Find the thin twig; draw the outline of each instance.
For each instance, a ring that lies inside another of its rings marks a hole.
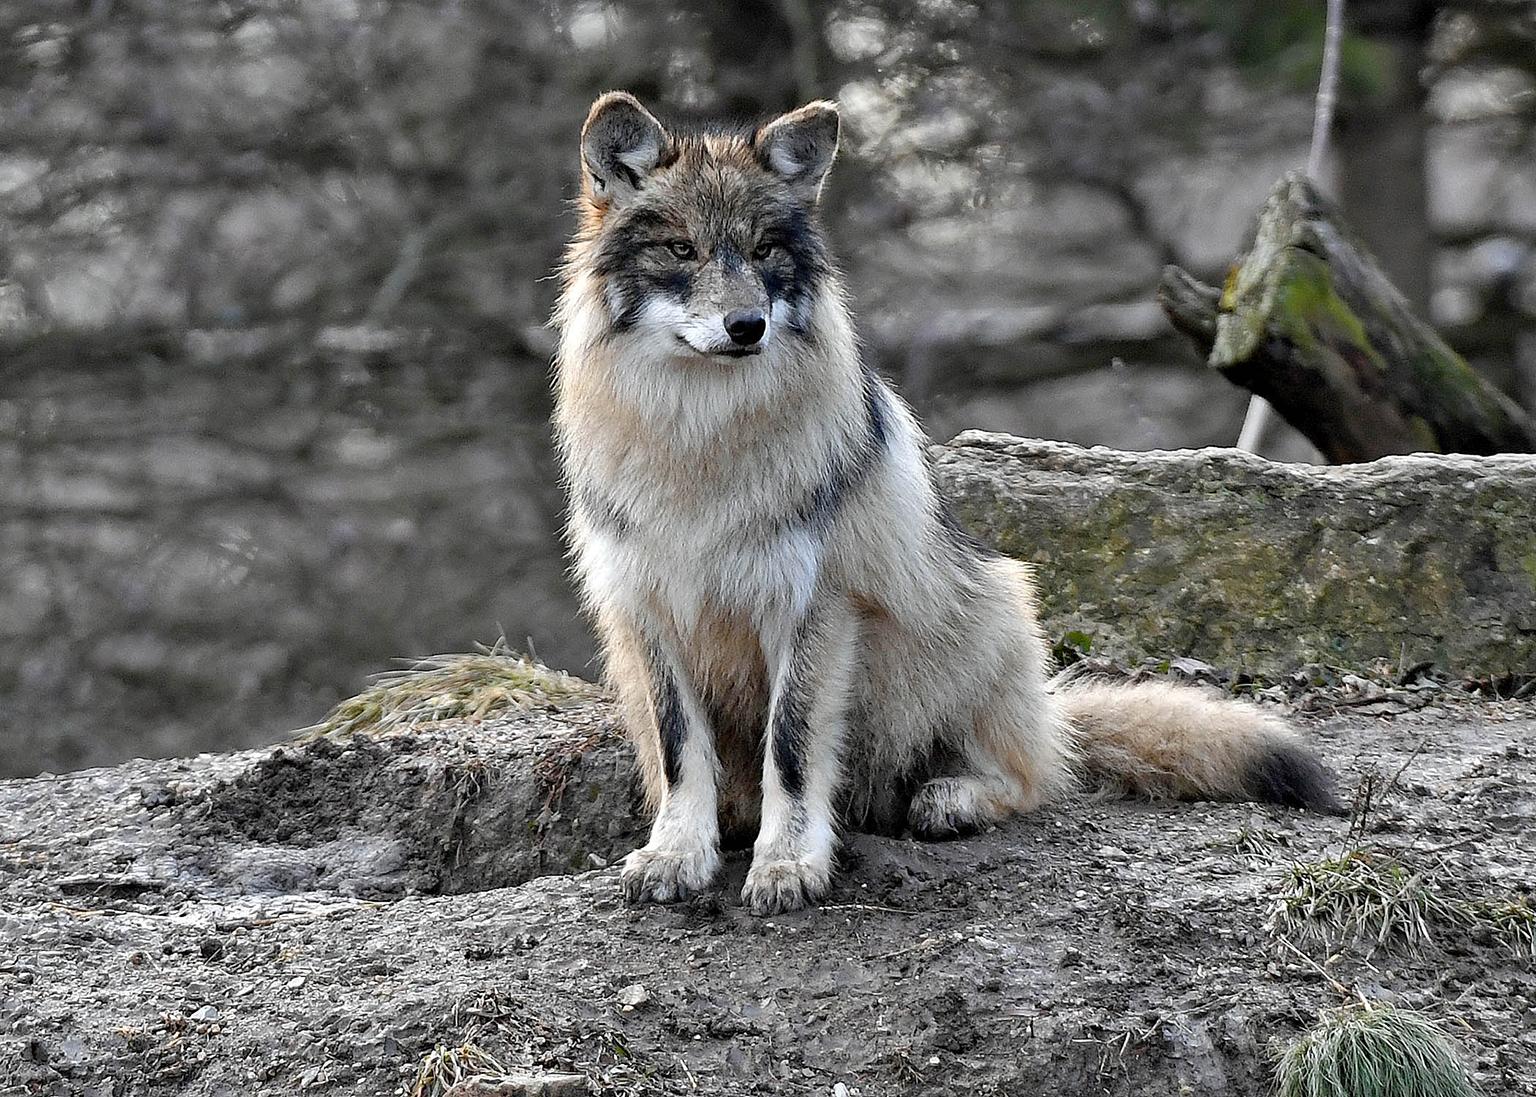
[[[1425,735],[1420,740],[1407,759],[1392,778],[1382,790],[1383,795],[1389,792],[1397,785],[1408,769],[1417,758],[1428,742],[1429,735]]]
[[[909,915],[927,913],[923,911],[897,908],[872,904],[850,903],[824,904],[817,908],[820,912],[835,911],[855,911]]]
[[[1263,439],[1272,411],[1271,405],[1262,397],[1255,394],[1251,396],[1237,443],[1237,449],[1247,452],[1256,453]]]
[[[1341,64],[1340,59],[1345,0],[1327,0],[1327,13],[1320,82],[1315,101],[1313,129],[1306,171],[1309,178],[1318,183],[1327,152],[1333,124]]]
[[[1281,937],[1278,942],[1306,964],[1313,968],[1330,986],[1336,993],[1345,998],[1357,998],[1363,1005],[1369,1005],[1368,1001],[1357,989],[1351,988],[1342,983],[1313,958],[1308,956],[1289,941]]]

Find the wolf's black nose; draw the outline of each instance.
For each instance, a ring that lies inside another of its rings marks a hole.
[[[744,347],[756,344],[762,337],[766,329],[766,320],[760,311],[751,309],[731,311],[724,317],[724,325],[727,333],[734,343]]]

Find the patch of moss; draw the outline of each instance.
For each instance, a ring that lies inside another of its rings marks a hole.
[[[1526,475],[1465,477],[1472,497],[1455,500],[1459,511],[1475,518],[1476,538],[1446,538],[1427,508],[1412,505],[1416,489],[1398,476],[1342,477],[1347,506],[1332,498],[1338,489],[1319,476],[1248,467],[1217,455],[1158,463],[1138,460],[1135,477],[1115,473],[1125,462],[1085,458],[1084,473],[1061,497],[1038,495],[1052,480],[1052,456],[1017,443],[1025,473],[1022,490],[1008,459],[978,443],[961,443],[940,474],[961,521],[991,547],[1037,567],[1042,626],[1054,637],[1075,629],[1094,635],[1095,650],[1134,660],[1174,651],[1245,669],[1277,673],[1311,660],[1359,668],[1377,659],[1431,659],[1456,670],[1516,667],[1536,658],[1536,634],[1529,631],[1526,592],[1536,597],[1536,552],[1532,552]],[[1442,480],[1454,473],[1429,466],[1424,500],[1448,498]],[[1497,596],[1503,621],[1489,619],[1490,594]],[[1031,482],[1031,460],[1044,474]]]
[[[1362,322],[1335,290],[1331,270],[1322,257],[1292,248],[1278,271],[1274,300],[1269,314],[1260,321],[1269,325],[1270,329],[1309,351],[1302,356],[1311,359],[1313,350],[1324,345],[1337,357],[1349,356],[1353,363],[1366,364],[1382,375],[1388,372],[1388,364],[1374,347]]]
[[[1475,423],[1480,431],[1493,438],[1508,433],[1510,444],[1518,444],[1518,432],[1511,429],[1512,420],[1521,417],[1518,409],[1504,401],[1499,392],[1484,382],[1470,365],[1425,325],[1422,342],[1413,354],[1407,356],[1405,363],[1425,391],[1434,393],[1439,406],[1423,409],[1430,418],[1450,423],[1459,422]],[[1425,430],[1434,433],[1432,424],[1425,424]]]

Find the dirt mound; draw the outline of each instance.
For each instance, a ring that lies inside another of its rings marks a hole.
[[[381,899],[412,893],[453,893],[519,885],[539,875],[588,869],[632,849],[638,834],[629,758],[605,710],[584,706],[522,716],[513,732],[506,723],[446,723],[412,734],[309,739],[274,748],[234,774],[175,800],[173,811],[188,846],[201,850],[193,862],[236,893],[264,894],[316,890]]]

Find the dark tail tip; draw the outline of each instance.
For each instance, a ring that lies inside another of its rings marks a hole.
[[[1251,763],[1244,783],[1249,794],[1256,800],[1312,810],[1334,815],[1346,815],[1349,811],[1336,798],[1331,777],[1316,755],[1301,746],[1290,743],[1267,744],[1262,753]]]

